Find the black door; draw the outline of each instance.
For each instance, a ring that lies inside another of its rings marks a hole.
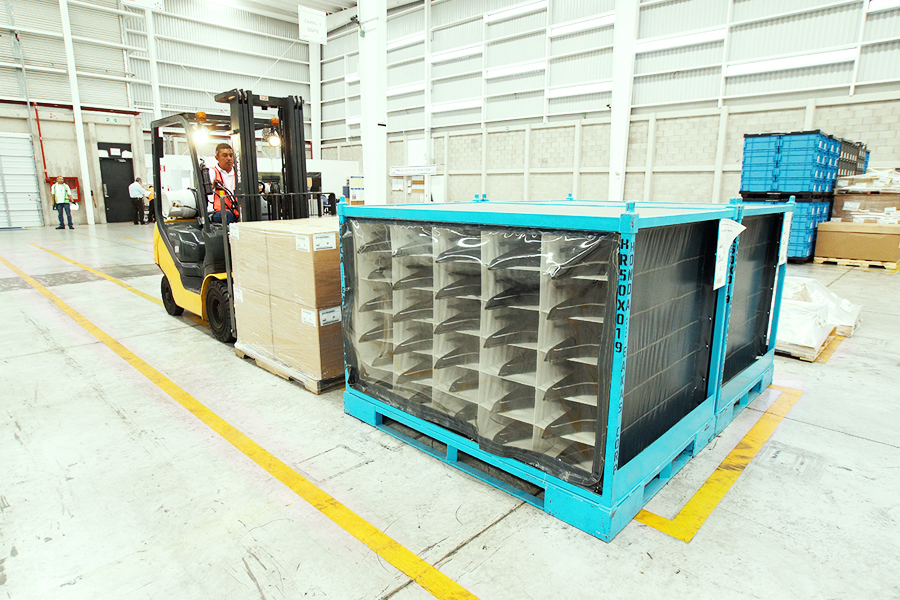
[[[98,143],[100,158],[101,175],[107,223],[124,222],[134,222],[134,212],[133,205],[128,192],[128,188],[134,180],[134,175],[130,144]],[[128,158],[123,159],[123,152]]]

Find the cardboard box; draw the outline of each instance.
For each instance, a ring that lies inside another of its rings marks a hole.
[[[270,305],[270,297],[266,294],[261,294],[255,291],[234,286],[235,321],[237,328],[237,339],[256,355],[268,358],[273,356],[273,348],[272,317]]]
[[[889,224],[900,224],[900,193],[861,194],[843,193],[835,196],[832,214],[832,218],[839,219],[843,222]]]
[[[343,343],[341,325],[341,305],[325,309],[316,309],[273,296],[271,302],[273,330],[274,353],[277,360],[318,380],[323,380],[342,375],[344,371]]]
[[[815,253],[816,257],[892,262],[900,261],[900,225],[884,225],[864,223],[827,222],[819,224]]]
[[[243,224],[234,224],[229,229],[229,242],[231,247],[232,269],[236,285],[245,290],[251,290],[261,294],[269,295],[269,273],[267,269],[259,267],[267,264],[266,236],[264,231],[248,228]]]

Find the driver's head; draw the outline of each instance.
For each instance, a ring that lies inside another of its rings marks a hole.
[[[226,143],[221,143],[216,146],[216,155],[215,155],[219,168],[226,172],[230,172],[234,165],[234,152],[231,146]]]
[[[57,183],[62,184],[64,183],[64,179],[63,176],[58,176],[56,180]]]

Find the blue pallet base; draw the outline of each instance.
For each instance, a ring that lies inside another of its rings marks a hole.
[[[613,504],[607,495],[600,495],[569,483],[519,461],[492,454],[480,448],[476,442],[349,388],[344,392],[344,409],[346,413],[482,481],[500,489],[587,533],[608,542],[632,520],[651,497],[715,436],[716,417],[712,413],[716,399],[710,398],[620,470],[630,482],[637,471],[645,474],[624,494],[615,494],[619,499]],[[543,489],[543,497],[535,496],[470,465],[460,461],[460,454],[466,455],[503,471],[519,479]],[[384,418],[390,419],[446,445],[446,451],[441,451],[384,424]]]
[[[744,408],[772,384],[774,373],[774,348],[759,359],[752,365],[736,376],[730,381],[722,386],[716,410],[716,419],[715,432],[717,436]]]

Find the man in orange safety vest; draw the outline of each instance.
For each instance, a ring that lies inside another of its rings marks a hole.
[[[221,143],[216,146],[216,164],[208,172],[215,191],[209,200],[208,210],[211,222],[222,223],[222,211],[224,206],[225,217],[228,223],[234,223],[239,217],[239,206],[222,188],[226,189],[233,195],[236,189],[237,179],[237,172],[234,162],[234,151],[228,143]]]

